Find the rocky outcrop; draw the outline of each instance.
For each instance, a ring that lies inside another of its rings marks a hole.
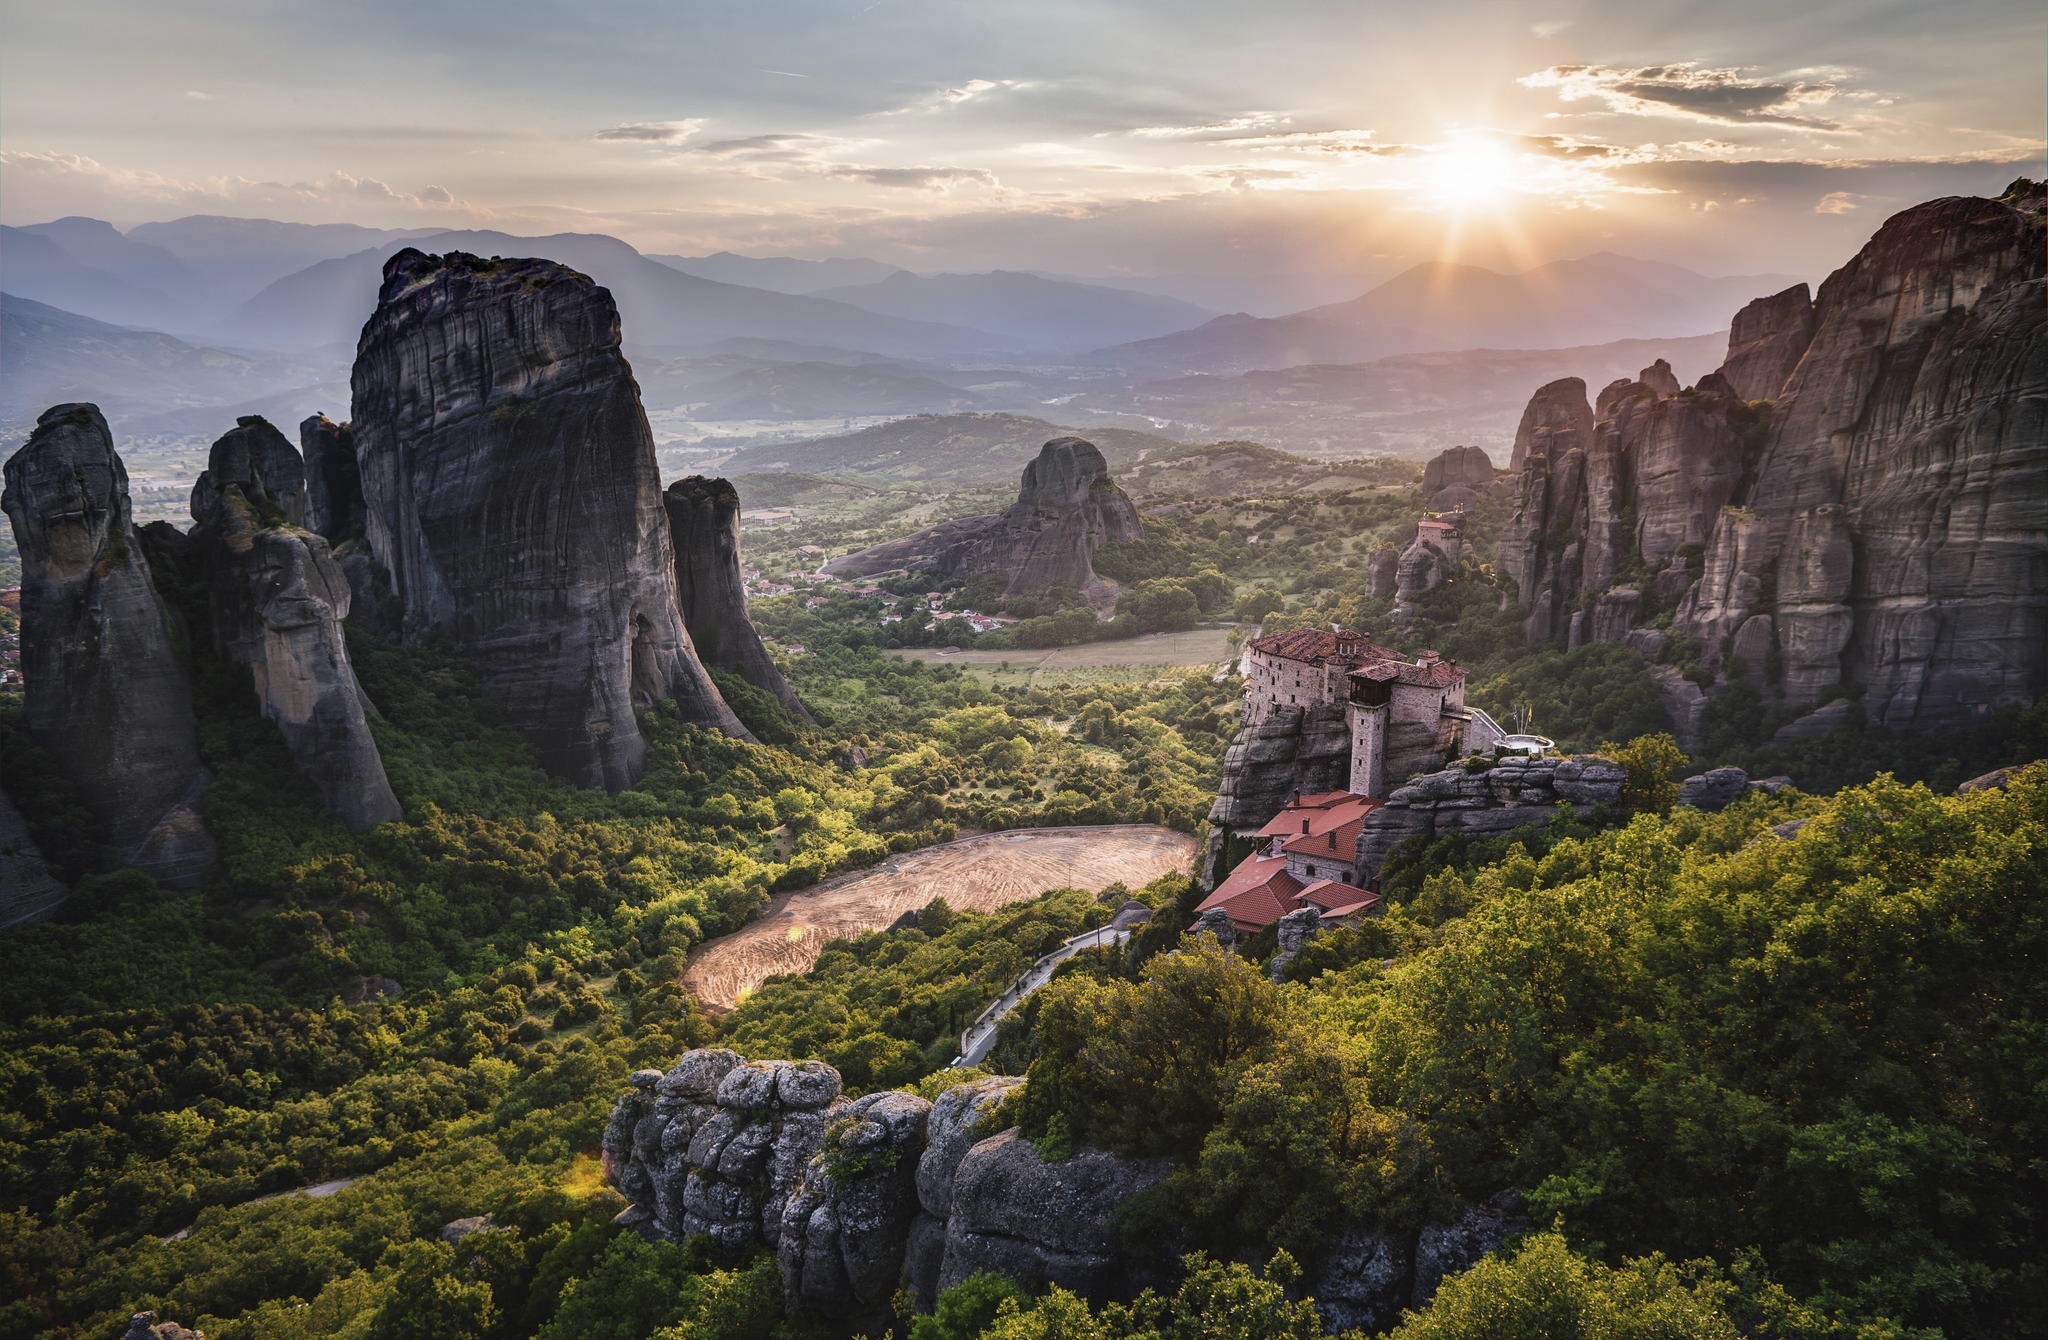
[[[1160,1183],[1171,1168],[1164,1160],[1130,1160],[1085,1147],[1063,1162],[1047,1163],[1021,1134],[1011,1129],[972,1146],[956,1171],[939,1288],[946,1289],[981,1271],[1001,1272],[1035,1293],[1053,1284],[1095,1298],[1129,1295],[1149,1281],[1123,1248],[1113,1221],[1117,1210],[1134,1196]]]
[[[1312,939],[1321,932],[1320,910],[1311,904],[1296,909],[1281,917],[1276,924],[1276,951],[1267,965],[1267,974],[1270,980],[1277,982],[1284,980],[1287,969]]]
[[[1426,1308],[1444,1279],[1468,1269],[1533,1226],[1519,1192],[1502,1192],[1483,1204],[1467,1206],[1448,1219],[1431,1221],[1415,1232],[1391,1231],[1372,1225],[1355,1225],[1339,1233],[1308,1285],[1324,1324],[1334,1332],[1357,1330],[1370,1334],[1392,1328],[1405,1310]]]
[[[347,424],[336,424],[324,414],[314,414],[300,424],[300,445],[304,464],[307,502],[305,526],[337,546],[363,537],[366,509],[352,431]]]
[[[1462,564],[1472,558],[1472,549],[1463,541],[1461,529],[1447,528],[1444,520],[1434,520],[1418,526],[1416,537],[1400,555],[1396,567],[1394,618],[1398,621],[1412,617],[1415,603],[1421,596],[1453,579]],[[1446,520],[1454,527],[1462,522],[1461,514],[1451,512]]]
[[[432,258],[408,247],[386,262],[377,309],[364,328],[353,372],[352,426],[370,548],[389,577],[407,640],[447,637],[468,657],[551,770],[580,783],[619,790],[641,776],[646,748],[636,714],[671,699],[684,720],[747,737],[695,655],[682,617],[651,435],[620,341],[618,313],[609,293],[582,275],[546,260],[484,260],[461,253]]]
[[[855,1100],[838,1113],[784,1208],[777,1254],[788,1309],[856,1325],[886,1320],[902,1276],[908,1239],[919,1210],[919,1171],[927,1140],[928,1102],[904,1092],[881,1092]]]
[[[1529,757],[1509,754],[1477,772],[1458,766],[1424,775],[1393,791],[1385,804],[1366,816],[1355,851],[1355,867],[1361,878],[1374,878],[1388,854],[1405,840],[1457,834],[1471,838],[1493,837],[1520,827],[1546,825],[1565,805],[1582,818],[1620,799],[1625,773],[1620,764],[1598,755]]]
[[[1477,492],[1494,481],[1494,468],[1486,451],[1479,446],[1457,445],[1442,451],[1425,464],[1421,487],[1424,496],[1432,510],[1443,511],[1479,497]],[[1448,490],[1461,490],[1455,496],[1439,501]]]
[[[0,792],[0,931],[48,919],[58,913],[68,890],[51,872],[24,819],[4,792]]]
[[[1253,725],[1239,730],[1224,757],[1218,794],[1210,812],[1211,840],[1204,867],[1204,882],[1211,886],[1224,872],[1212,869],[1221,857],[1227,834],[1257,830],[1274,816],[1296,790],[1308,793],[1345,789],[1350,782],[1351,738],[1343,704],[1306,707],[1276,707]]]
[[[1746,400],[1774,399],[1797,366],[1812,339],[1814,315],[1811,293],[1803,282],[1771,296],[1753,300],[1738,312],[1731,323],[1728,352],[1720,372],[1735,394]]]
[[[1687,777],[1680,784],[1677,799],[1678,804],[1708,811],[1718,811],[1740,799],[1749,789],[1750,783],[1746,772],[1740,768],[1721,767]]]
[[[784,707],[806,722],[812,719],[769,656],[748,615],[740,561],[739,496],[727,480],[693,476],[670,484],[663,497],[675,558],[675,570],[684,623],[702,664],[731,672],[773,695]]]
[[[1571,636],[1571,610],[1602,599],[1629,571],[1652,572],[1635,617],[1669,616],[1672,632],[1698,639],[1700,665],[1717,672],[1736,656],[1785,704],[1806,704],[1842,687],[1858,691],[1871,722],[1892,729],[1932,729],[2038,699],[2048,687],[2048,293],[2041,186],[2021,183],[2003,199],[1941,199],[1897,214],[1809,301],[1803,286],[1751,303],[1736,319],[1724,368],[1676,395],[1652,376],[1602,392],[1590,444],[1557,426],[1539,451],[1541,432],[1565,418],[1554,383],[1531,402],[1518,512],[1501,543],[1500,566],[1518,585],[1531,641]],[[1630,642],[1638,630],[1596,618],[1580,634]]]
[[[899,1091],[843,1099],[837,1073],[818,1062],[748,1061],[726,1049],[687,1052],[670,1072],[637,1071],[601,1139],[606,1177],[631,1202],[621,1221],[660,1241],[704,1234],[728,1252],[775,1249],[790,1311],[855,1326],[884,1321],[899,1287],[928,1305],[939,1291],[982,1269],[1001,1271],[1034,1288],[1052,1281],[1097,1297],[1122,1295],[1150,1279],[1150,1257],[1134,1257],[1120,1240],[1112,1218],[1125,1200],[1162,1179],[1168,1166],[1087,1149],[1050,1165],[1014,1129],[983,1139],[978,1128],[1021,1080],[995,1077],[955,1087],[933,1103]]]
[[[1048,441],[1024,472],[1017,500],[1001,515],[956,520],[903,539],[835,559],[825,569],[837,575],[860,576],[896,569],[931,569],[950,577],[996,572],[1006,577],[1005,596],[1040,594],[1055,586],[1072,586],[1097,605],[1109,602],[1117,588],[1094,571],[1092,557],[1104,542],[1138,539],[1143,529],[1134,505],[1110,477],[1106,462],[1097,446],[1075,436]]]
[[[120,1340],[205,1340],[203,1331],[188,1328],[171,1321],[158,1321],[154,1311],[144,1311],[133,1314]]]
[[[1398,588],[1400,551],[1391,545],[1380,545],[1372,549],[1368,555],[1366,575],[1366,593],[1369,598],[1382,599],[1394,597]]]
[[[1558,459],[1571,449],[1584,450],[1590,445],[1593,419],[1585,382],[1578,377],[1567,377],[1546,384],[1538,390],[1527,405],[1516,430],[1510,464],[1510,471],[1521,471],[1532,454]]]
[[[33,738],[54,756],[101,827],[116,861],[144,870],[170,888],[200,885],[213,861],[214,846],[198,815],[208,776],[199,760],[189,682],[175,649],[167,610],[155,587],[132,521],[126,473],[97,407],[70,403],[45,411],[29,441],[5,463],[4,508],[13,526],[22,561],[22,666],[25,683],[24,724]]]
[[[193,492],[191,547],[206,571],[215,652],[249,670],[262,714],[277,725],[299,770],[315,783],[328,810],[355,832],[403,816],[367,722],[367,703],[351,665],[342,625],[351,610],[351,586],[321,537],[303,528],[308,503],[301,457],[285,438],[262,418],[245,417],[215,444]]]

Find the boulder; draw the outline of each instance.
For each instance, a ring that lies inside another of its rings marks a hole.
[[[1860,721],[1862,714],[1859,705],[1849,700],[1837,700],[1806,713],[1781,727],[1771,736],[1772,744],[1787,744],[1817,739]]]
[[[550,770],[579,784],[622,790],[642,775],[646,749],[637,713],[668,699],[685,721],[750,739],[698,661],[683,620],[652,438],[620,340],[619,316],[609,293],[572,269],[542,259],[482,259],[457,252],[435,258],[406,247],[386,262],[376,310],[364,328],[352,376],[352,425],[370,549],[388,576],[407,640],[446,638],[471,661]]]
[[[172,640],[173,622],[157,590],[132,519],[126,472],[97,407],[69,403],[45,411],[28,441],[6,461],[0,505],[10,518],[21,557],[21,660],[25,689],[23,723],[33,740],[51,753],[102,830],[116,861],[141,869],[168,887],[197,888],[213,863],[215,848],[198,814],[209,777],[200,762],[189,681]]]
[[[1749,790],[1749,778],[1743,769],[1732,767],[1721,767],[1685,778],[1680,784],[1677,803],[1706,811],[1718,811],[1740,799]]]
[[[204,1340],[204,1332],[169,1321],[158,1322],[154,1311],[142,1311],[132,1315],[127,1328],[119,1340]]]
[[[1282,916],[1276,925],[1277,949],[1267,966],[1267,974],[1270,980],[1277,982],[1284,980],[1286,971],[1310,940],[1321,932],[1320,911],[1312,905],[1294,910]]]
[[[1171,1167],[1166,1161],[1129,1159],[1085,1147],[1063,1162],[1048,1164],[1020,1133],[1013,1129],[974,1145],[956,1167],[939,1284],[942,1291],[985,1269],[1005,1274],[1031,1293],[1056,1284],[1092,1298],[1126,1297],[1148,1280],[1152,1262],[1127,1250],[1113,1222],[1116,1211],[1132,1197],[1162,1182]]]

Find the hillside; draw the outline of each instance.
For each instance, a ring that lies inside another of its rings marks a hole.
[[[643,362],[635,367],[647,403],[658,408],[689,406],[693,417],[700,420],[796,420],[974,410],[981,398],[907,367],[877,359],[860,363],[816,361],[782,362],[729,353],[704,357]]]
[[[965,487],[1008,486],[1046,440],[1076,432],[1096,443],[1115,471],[1148,452],[1181,446],[1170,438],[1128,430],[1095,428],[1076,430],[1021,414],[980,414],[918,415],[845,434],[793,443],[773,443],[740,449],[721,468],[736,473],[783,471],[851,476],[868,481],[892,481]]]
[[[197,346],[160,332],[112,325],[12,294],[0,294],[0,342],[6,348],[6,370],[0,381],[0,433],[25,434],[43,408],[70,401],[97,402],[120,431],[134,433],[177,431],[186,410],[206,410],[211,428],[319,382],[326,370],[308,362]],[[329,405],[346,402],[346,390],[331,384],[309,396]]]
[[[1021,349],[1077,352],[1113,342],[1140,340],[1185,329],[1209,320],[1215,313],[1179,299],[1019,272],[995,271],[990,273],[921,275],[899,272],[879,282],[819,290],[816,294],[896,317],[964,326],[984,330]]]
[[[1354,299],[1275,318],[1228,315],[1190,331],[1101,350],[1099,360],[1129,369],[1235,372],[1306,364],[1362,362],[1395,354],[1462,349],[1547,349],[1649,337],[1683,337],[1723,328],[1731,313],[1750,298],[1792,282],[1783,276],[1707,277],[1682,268],[1604,253],[1506,274],[1475,266],[1437,262],[1415,266]]]

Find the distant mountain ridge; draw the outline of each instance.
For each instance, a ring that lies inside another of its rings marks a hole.
[[[996,413],[916,415],[848,433],[794,443],[771,443],[742,449],[720,467],[727,474],[786,472],[982,487],[1006,485],[1047,440],[1076,434],[1074,430],[1027,415]],[[1183,445],[1171,438],[1123,429],[1090,428],[1080,431],[1099,448],[1112,469],[1120,469],[1149,452],[1175,449]]]
[[[545,258],[573,267],[612,291],[636,352],[683,351],[734,337],[778,339],[898,355],[921,356],[976,351],[992,343],[979,332],[882,316],[847,304],[703,279],[651,259],[609,235],[570,233],[528,238],[494,231],[448,231],[390,244],[319,263],[274,282],[241,306],[221,326],[222,333],[279,347],[353,346],[366,314],[373,309],[382,264],[404,244],[435,254],[457,250],[483,255]]]
[[[796,295],[810,295],[826,288],[877,283],[907,271],[886,263],[858,257],[839,257],[811,260],[784,256],[754,257],[721,250],[701,257],[648,253],[650,259],[698,277]]]
[[[1758,292],[1781,288],[1793,281],[1784,275],[1707,277],[1679,267],[1605,252],[1507,274],[1475,266],[1436,261],[1412,267],[1358,297],[1277,318],[1225,315],[1193,330],[1102,349],[1098,361],[1126,369],[1238,372],[1312,364],[1365,362],[1392,355],[1460,349],[1536,349],[1601,344],[1623,339],[1689,336],[1722,329],[1729,314]]]
[[[1072,353],[1114,342],[1145,339],[1183,330],[1211,319],[1216,313],[1180,299],[1016,271],[999,270],[986,273],[917,275],[902,270],[877,283],[819,290],[816,296],[846,301],[868,310],[897,317],[975,327],[1026,348]]]

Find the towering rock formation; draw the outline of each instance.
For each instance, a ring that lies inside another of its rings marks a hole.
[[[1484,450],[1476,446],[1457,445],[1442,451],[1425,465],[1421,487],[1427,504],[1434,511],[1448,511],[1472,506],[1481,499],[1480,490],[1494,483],[1494,471],[1490,458]]]
[[[171,625],[132,523],[126,473],[96,406],[67,403],[45,411],[29,441],[6,462],[1,502],[12,524],[22,558],[22,660],[26,691],[24,720],[33,738],[56,757],[101,826],[117,861],[142,869],[169,887],[197,887],[213,862],[214,846],[198,816],[208,776],[199,761],[189,684],[173,644]]]
[[[322,538],[303,529],[307,500],[301,456],[277,430],[261,418],[245,417],[212,447],[209,465],[194,487],[192,545],[207,573],[215,651],[250,669],[262,713],[277,725],[297,766],[317,785],[328,810],[355,832],[402,816],[367,724],[365,700],[350,663],[342,626],[352,604],[349,584]]]
[[[863,575],[894,569],[933,569],[950,576],[990,572],[1007,575],[1006,596],[1038,594],[1056,585],[1073,586],[1098,605],[1113,599],[1116,587],[1095,572],[1091,559],[1104,542],[1137,539],[1143,526],[1130,499],[1112,479],[1100,450],[1084,438],[1064,437],[1048,441],[1024,472],[1017,501],[999,515],[961,519],[832,561],[826,570],[840,575]]]
[[[1650,377],[1603,391],[1590,439],[1541,426],[1559,419],[1554,382],[1531,402],[1518,514],[1501,542],[1500,565],[1520,587],[1530,639],[1628,638],[1632,627],[1666,611],[1676,632],[1697,637],[1708,669],[1738,656],[1788,703],[1803,703],[1838,685],[1860,689],[1868,717],[1891,728],[1933,728],[2048,691],[2048,307],[2041,186],[2022,183],[2000,200],[1951,197],[1896,214],[1808,303],[1802,287],[1750,304],[1734,322],[1728,364],[1688,392],[1660,391]]]
[[[304,463],[307,504],[306,527],[337,546],[363,535],[366,509],[351,427],[335,423],[323,414],[314,414],[300,424],[300,442]]]
[[[428,256],[408,247],[386,263],[378,307],[363,331],[354,368],[352,422],[369,545],[392,583],[407,640],[446,636],[470,658],[550,769],[579,783],[621,790],[641,776],[646,749],[636,712],[672,699],[684,720],[750,739],[699,663],[683,621],[652,439],[620,341],[619,317],[609,293],[575,271],[545,260]]]
[[[783,706],[805,721],[812,720],[768,654],[749,617],[740,567],[739,497],[729,481],[694,476],[670,484],[663,497],[675,555],[675,572],[685,625],[701,661],[708,666],[737,673],[752,684],[774,695]]]
[[[1801,283],[1771,296],[1752,301],[1736,314],[1731,324],[1728,354],[1720,372],[1735,394],[1746,400],[1774,399],[1800,361],[1812,339],[1814,317],[1812,299],[1807,284]]]
[[[1569,376],[1544,385],[1532,397],[1517,427],[1510,463],[1510,470],[1521,471],[1531,453],[1559,457],[1574,447],[1584,449],[1591,443],[1592,413],[1584,380]]]

